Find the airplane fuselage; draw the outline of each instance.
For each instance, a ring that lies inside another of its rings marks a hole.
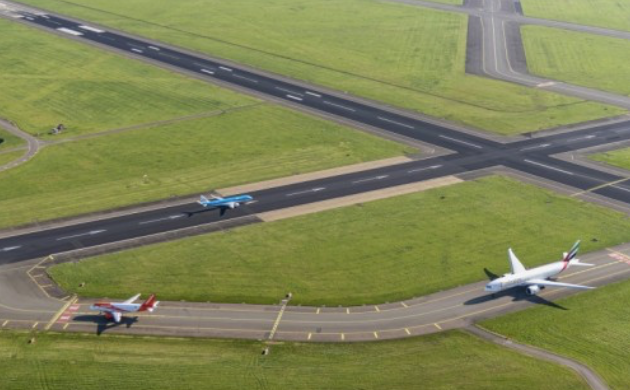
[[[534,268],[515,274],[508,274],[492,281],[486,285],[485,291],[494,292],[502,291],[510,288],[529,285],[529,280],[543,279],[547,279],[555,277],[567,268],[568,263],[561,261],[560,261]]]
[[[218,199],[211,200],[202,203],[204,207],[216,208],[223,207],[234,208],[241,204],[253,201],[253,197],[249,195],[240,195]]]

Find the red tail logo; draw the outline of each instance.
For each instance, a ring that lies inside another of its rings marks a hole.
[[[155,294],[151,294],[148,298],[141,306],[139,310],[140,311],[144,311],[150,308],[153,308],[155,303],[156,298]]]

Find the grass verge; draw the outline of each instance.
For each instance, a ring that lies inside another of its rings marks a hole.
[[[141,291],[154,291],[164,300],[274,303],[290,290],[293,294],[292,304],[319,305],[356,305],[394,301],[425,294],[484,279],[483,267],[487,267],[499,274],[508,271],[507,248],[511,246],[529,267],[554,260],[578,238],[584,240],[583,251],[591,251],[627,241],[630,222],[623,214],[509,179],[495,176],[414,194],[268,223],[111,254],[77,263],[66,263],[49,269],[49,273],[67,290],[86,296],[126,297]],[[76,287],[86,281],[85,288]]]
[[[9,118],[25,131],[46,136],[54,126],[62,122],[68,129],[54,138],[67,137],[174,118],[187,115],[241,106],[255,103],[254,99],[164,70],[78,43],[20,25],[0,18],[0,45],[2,52],[0,59],[0,67],[3,71],[0,80],[0,115]]]
[[[523,40],[526,52],[528,65],[530,72],[541,76],[607,91],[623,95],[630,95],[630,69],[627,65],[630,61],[630,41],[626,40],[539,26],[530,26],[521,27]]]
[[[331,389],[416,389],[420,387],[430,389],[502,389],[509,383],[512,389],[546,389],[560,390],[587,389],[583,381],[567,369],[531,358],[483,341],[462,332],[453,332],[404,340],[361,344],[311,344],[289,343],[274,344],[271,355],[262,356],[260,352],[264,345],[257,342],[221,340],[148,338],[59,334],[38,334],[36,343],[28,344],[29,335],[24,333],[0,332],[0,361],[4,373],[0,381],[0,387],[7,390],[23,390],[80,388],[101,389],[122,388],[145,389]]]
[[[273,105],[257,105],[216,116],[49,146],[25,164],[0,174],[0,227],[26,223],[73,215],[225,187],[395,156],[416,150],[395,143]]]
[[[569,310],[559,310],[542,305],[526,310],[484,322],[485,327],[521,342],[536,346],[568,356],[588,365],[600,374],[613,389],[630,389],[630,327],[630,307],[627,300],[630,295],[630,282],[626,281],[600,288],[587,294],[580,294],[557,302]]]
[[[19,158],[23,155],[24,155],[25,151],[21,150],[22,151],[16,151],[4,153],[0,153],[0,166],[1,166]]]
[[[630,3],[622,0],[570,0],[558,1],[536,0],[521,0],[522,7],[526,15],[540,18],[572,22],[580,24],[598,26],[606,28],[621,30],[630,30],[628,19],[630,16]]]
[[[0,128],[0,152],[17,147],[26,145],[26,143],[24,140],[12,134],[7,131]]]
[[[119,0],[89,0],[78,2],[51,0],[26,0],[27,3],[50,9],[260,68],[453,121],[501,134],[512,134],[532,131],[620,114],[624,110],[535,89],[465,74],[467,16],[400,4],[363,0],[350,0],[338,2],[322,0],[268,0],[262,10],[257,0],[230,2],[215,0],[190,0],[171,7],[169,3],[140,0],[131,2]],[[196,17],[203,12],[204,18]]]
[[[614,166],[625,169],[630,170],[630,148],[623,148],[621,149],[615,150],[589,155],[590,159],[608,164]]]

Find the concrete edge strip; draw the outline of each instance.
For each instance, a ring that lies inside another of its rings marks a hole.
[[[602,378],[593,370],[584,364],[570,358],[556,354],[552,352],[525,344],[517,343],[507,337],[487,329],[479,325],[465,327],[467,332],[480,338],[513,350],[525,355],[532,357],[549,361],[566,367],[578,373],[587,383],[593,390],[608,390],[609,388]]]
[[[360,203],[374,201],[417,192],[463,182],[463,180],[454,176],[448,176],[440,178],[434,179],[377,190],[313,203],[305,205],[297,206],[258,214],[258,217],[265,222],[269,222],[307,214],[353,205]]]
[[[413,161],[411,158],[404,156],[399,156],[381,160],[373,161],[345,166],[319,171],[291,176],[259,182],[230,187],[216,190],[216,192],[223,196],[227,196],[263,190],[315,180],[353,173],[379,168],[401,164]]]

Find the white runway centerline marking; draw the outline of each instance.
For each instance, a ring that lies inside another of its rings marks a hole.
[[[275,89],[286,93],[299,96],[304,96],[301,93],[297,92],[287,89],[279,87],[275,87]]]
[[[412,129],[416,129],[415,128],[414,126],[403,123],[386,118],[378,116],[377,118],[380,120],[400,126]]]
[[[106,231],[108,231],[104,229],[102,230],[96,230],[85,233],[78,234],[59,238],[56,239],[57,241],[70,239],[84,236],[95,235]]]
[[[483,147],[479,145],[462,140],[446,136],[442,135],[440,135],[440,138],[446,139],[451,141],[467,145],[475,148],[482,149]]]
[[[286,195],[287,197],[299,195],[304,194],[321,191],[325,189],[325,187],[319,187],[317,188],[311,189],[309,190],[292,193]]]
[[[286,97],[297,101],[301,101],[304,100],[300,97],[295,96],[288,94],[287,93]]]
[[[566,142],[574,142],[582,140],[591,139],[597,137],[594,135],[589,135],[587,136],[579,137],[570,139]]]
[[[183,217],[183,215],[174,215],[168,217],[152,220],[140,222],[137,224],[141,225],[145,224],[154,223],[167,220],[172,220]]]
[[[81,26],[77,26],[81,29],[97,33],[103,33],[106,31],[98,29],[90,26],[84,25],[79,25]]]
[[[422,171],[428,170],[435,169],[442,167],[442,165],[433,165],[433,166],[421,168],[419,168],[407,171],[408,173],[412,173]]]
[[[148,46],[149,49],[157,51],[160,51],[160,48],[153,46]]]
[[[545,168],[556,171],[566,174],[570,175],[574,175],[574,173],[564,170],[551,166],[534,161],[526,159],[524,161],[533,165],[539,166]]]
[[[200,69],[201,72],[213,75],[214,73],[213,71],[206,69],[202,69],[204,68]]]
[[[380,180],[387,178],[390,175],[382,175],[378,176],[365,179],[357,180],[358,181],[353,181],[352,184],[354,184],[371,181]]]
[[[83,33],[73,30],[63,27],[59,28],[57,28],[58,31],[66,33],[72,35],[76,36],[80,36],[84,34]]]
[[[131,48],[132,51],[139,53],[143,53],[143,51],[139,49],[135,48]]]
[[[334,103],[328,101],[324,101],[324,104],[332,106],[343,109],[348,111],[355,112],[356,110],[345,106]]]
[[[253,79],[248,77],[236,74],[233,74],[233,77],[241,79],[254,83],[258,83],[258,80]]]
[[[21,248],[23,246],[13,246],[11,247],[6,247],[0,250],[0,251],[5,252],[11,251],[17,249]]]
[[[524,151],[536,149],[541,148],[545,148],[552,145],[549,143],[545,143],[547,144],[542,144],[528,147],[520,149],[520,151]]]
[[[232,72],[233,70],[230,68],[225,67],[223,66],[219,66],[219,69],[221,69],[228,72]]]
[[[305,93],[312,96],[320,98],[323,96],[321,95],[310,91],[306,91]]]
[[[613,188],[628,192],[630,192],[630,189],[625,188],[617,186],[613,186],[615,185],[611,186]]]

